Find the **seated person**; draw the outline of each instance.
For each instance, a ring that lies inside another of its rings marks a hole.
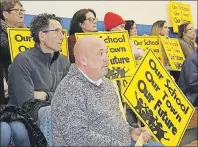
[[[0,62],[2,63],[4,72],[4,75],[7,82],[8,74],[8,67],[11,63],[10,50],[9,45],[7,28],[24,28],[26,27],[24,23],[24,17],[25,11],[21,2],[17,0],[9,0],[5,1],[0,1]]]
[[[95,36],[87,36],[77,41],[74,47],[75,64],[72,64],[68,73],[58,86],[55,92],[54,97],[52,100],[52,121],[53,143],[54,146],[129,146],[133,146],[142,132],[145,146],[162,146],[161,144],[150,141],[152,135],[144,129],[130,127],[124,119],[120,110],[118,100],[118,96],[112,83],[112,82],[104,77],[108,71],[108,60],[107,47],[102,39]]]
[[[182,24],[178,27],[178,39],[182,50],[185,57],[186,59],[189,55],[193,54],[192,53],[195,49],[196,44],[195,41],[196,35],[195,30],[193,26],[190,22],[186,22]]]
[[[124,31],[125,29],[125,25],[126,23],[121,16],[112,12],[109,12],[105,14],[104,19],[104,27],[106,31]],[[129,40],[131,45],[132,51],[136,60],[141,59],[144,54],[144,51],[136,46],[136,45],[133,44],[131,40]]]
[[[193,106],[198,107],[198,49],[196,49],[192,54],[187,57],[182,66],[182,68],[178,83],[178,85],[189,100],[193,105]]]
[[[64,34],[63,29],[61,25],[61,18],[57,17],[53,14],[44,13],[39,15],[32,19],[30,26],[31,34],[35,43],[35,47],[22,53],[18,54],[9,68],[8,87],[8,91],[10,99],[9,104],[21,106],[30,113],[30,114],[38,124],[41,130],[45,136],[48,142],[48,145],[52,146],[51,123],[51,107],[49,106],[54,92],[58,84],[67,73],[70,64],[66,56],[60,54],[62,42],[64,38]]]

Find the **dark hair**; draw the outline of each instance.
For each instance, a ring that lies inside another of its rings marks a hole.
[[[44,14],[39,14],[39,15],[34,17],[31,22],[30,25],[31,36],[32,36],[35,43],[40,43],[39,36],[39,32],[42,31],[46,30],[49,26],[49,21],[52,20],[52,19],[57,21],[61,23],[62,21],[63,20],[59,17],[55,16],[55,14],[54,14],[42,13]]]
[[[2,0],[4,1],[0,1],[0,19],[4,20],[5,22],[5,19],[3,15],[4,10],[5,11],[8,11],[13,8],[14,8],[15,5],[18,4],[22,7],[24,6],[19,2],[21,1],[15,0]]]
[[[186,21],[188,22],[185,22],[178,27],[178,38],[183,38],[183,33],[187,32],[186,31],[187,26],[192,23],[189,22],[191,21]]]
[[[125,30],[129,31],[127,32],[129,33],[131,28],[135,23],[135,21],[133,20],[127,20],[124,22],[126,22],[125,26]]]
[[[70,23],[69,34],[70,35],[77,33],[79,33],[83,32],[80,26],[80,23],[83,23],[86,19],[86,14],[89,12],[93,13],[96,18],[96,14],[94,10],[90,9],[81,9],[77,11],[73,16]]]
[[[163,27],[166,22],[165,20],[159,20],[155,22],[152,26],[150,34],[152,36],[159,36]]]

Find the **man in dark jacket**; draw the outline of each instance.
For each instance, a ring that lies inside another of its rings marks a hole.
[[[35,43],[35,47],[22,53],[18,54],[9,68],[8,84],[10,100],[9,103],[27,108],[27,110],[35,120],[37,120],[39,126],[41,130],[45,136],[49,146],[52,146],[51,121],[51,106],[49,106],[54,92],[58,84],[67,73],[70,64],[67,58],[63,55],[59,54],[61,47],[62,42],[64,38],[64,34],[63,29],[61,25],[61,19],[53,14],[48,14],[44,13],[37,16],[32,20],[30,26],[31,34]]]
[[[198,105],[198,49],[197,49],[189,56],[188,56],[183,64],[179,80],[178,84],[181,89],[186,96],[195,107],[197,107]]]

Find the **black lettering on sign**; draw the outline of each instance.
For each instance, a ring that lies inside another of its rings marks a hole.
[[[124,47],[119,47],[115,48],[110,48],[110,52],[114,53],[115,52],[126,52],[126,48]]]
[[[159,79],[163,78],[163,76],[159,70],[158,70],[155,62],[151,59],[149,61],[149,66],[150,66],[152,70],[154,70]]]
[[[184,60],[183,57],[179,56],[175,54],[171,55],[173,54],[169,54],[169,55],[171,59],[172,60],[176,60],[183,61]]]
[[[148,83],[149,81],[153,87],[156,91],[160,90],[159,86],[157,84],[154,80],[152,74],[148,71],[147,70],[145,74],[147,81],[148,79]]]
[[[143,80],[139,80],[138,83],[138,88],[140,92],[144,94],[144,95],[147,99],[149,103],[153,100],[154,100],[154,98],[152,94],[147,90],[146,84]]]
[[[166,79],[166,83],[165,86],[168,90],[172,97],[176,102],[179,107],[180,105],[180,107],[184,114],[187,114],[189,109],[189,105],[187,108],[183,103],[182,105],[181,99],[177,96],[176,89],[175,89],[170,86],[170,80],[168,79]]]
[[[110,59],[110,63],[113,65],[114,64],[123,64],[131,62],[129,61],[131,60],[127,57],[123,57],[117,58],[119,57],[114,56],[114,58]]]
[[[142,42],[138,42],[138,40],[135,40],[134,43],[136,45],[142,45]]]
[[[152,49],[154,53],[159,53],[159,49]]]
[[[172,5],[173,10],[174,9],[177,9],[178,7],[174,5]]]
[[[110,36],[106,36],[108,37],[104,39],[104,42],[107,43],[120,43],[125,42],[125,39],[123,34],[122,37],[118,38],[111,38]]]
[[[179,12],[175,11],[174,10],[174,15],[179,16],[181,14]]]
[[[144,45],[159,45],[159,40],[153,41],[145,39],[144,40]]]
[[[174,62],[174,64],[176,68],[177,69],[181,69],[182,65],[182,63]]]
[[[178,113],[175,108],[177,107],[173,108],[175,107],[172,106],[170,101],[168,99],[166,102],[167,107],[170,109],[170,113],[171,111],[173,115],[176,115],[176,120],[177,118],[178,122],[181,122],[181,117]]]
[[[18,34],[16,35],[15,36],[15,40],[18,42],[27,41],[31,41],[31,38],[33,37],[29,36],[23,36],[19,34]]]
[[[18,50],[20,51],[18,52],[24,52],[26,50],[31,49],[24,46],[19,46]]]
[[[162,104],[161,100],[158,100],[154,107],[154,108],[156,111],[158,107],[158,114],[162,119],[168,128],[171,129],[172,127],[172,134],[176,135],[177,131],[177,129],[174,125],[170,118],[168,117],[167,112],[168,111],[162,110],[161,106]]]
[[[177,19],[175,16],[174,21],[176,23],[180,23],[180,19]]]

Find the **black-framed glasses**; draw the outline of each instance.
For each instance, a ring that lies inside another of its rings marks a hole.
[[[190,30],[190,31],[194,31],[196,30],[192,27],[188,29],[186,29],[186,32]]]
[[[87,20],[92,23],[99,21],[98,20],[98,18],[94,18],[90,17],[84,20]]]
[[[20,12],[24,13],[27,11],[23,9],[11,9],[6,11],[14,11],[18,13],[22,13]]]
[[[61,29],[57,28],[58,29],[53,29],[41,31],[44,32],[52,32],[50,31],[55,32],[58,34],[65,35],[65,31]]]

